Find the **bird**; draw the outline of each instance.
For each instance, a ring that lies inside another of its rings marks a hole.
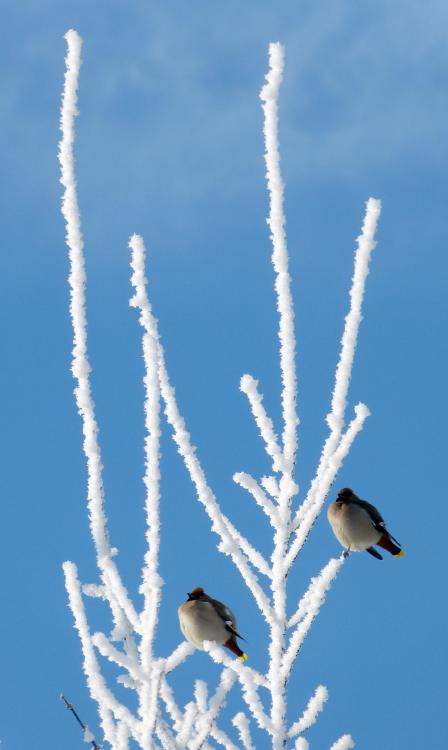
[[[382,556],[372,545],[377,545],[391,553],[395,557],[401,557],[405,554],[400,544],[390,533],[387,529],[383,518],[375,506],[361,499],[349,488],[343,488],[339,492],[335,502],[330,504],[327,514],[329,522],[337,539],[347,550],[346,555],[352,550],[357,551],[365,550],[375,558],[382,560]]]
[[[178,613],[181,631],[187,640],[199,649],[203,649],[203,644],[205,640],[213,641],[227,648],[243,661],[247,661],[248,655],[239,648],[236,638],[243,638],[237,631],[236,619],[229,607],[205,593],[203,587],[196,587],[189,593],[186,601],[179,606]]]

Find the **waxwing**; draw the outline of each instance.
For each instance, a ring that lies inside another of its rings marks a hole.
[[[203,588],[197,586],[188,595],[188,599],[178,608],[178,612],[181,631],[187,640],[199,649],[203,649],[204,640],[213,641],[226,647],[243,661],[247,660],[247,654],[240,649],[236,641],[236,637],[242,638],[237,631],[236,619],[231,610],[224,604],[206,594]]]
[[[380,513],[373,505],[361,499],[349,488],[345,488],[339,491],[336,501],[329,506],[327,516],[333,531],[339,542],[350,551],[366,550],[370,554],[378,559],[382,559],[381,555],[372,545],[378,545],[389,552],[395,557],[401,557],[405,554],[398,541],[390,534]]]

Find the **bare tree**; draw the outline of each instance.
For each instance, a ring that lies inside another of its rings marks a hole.
[[[122,580],[108,532],[97,425],[89,378],[83,245],[77,199],[73,150],[81,40],[74,30],[66,33],[68,48],[61,118],[62,136],[59,155],[64,189],[63,205],[70,261],[71,312],[74,335],[72,371],[76,382],[76,403],[82,418],[88,473],[88,509],[99,574],[99,583],[81,585],[74,562],[64,563],[66,585],[83,652],[84,668],[90,693],[97,704],[104,739],[115,750],[126,750],[131,739],[142,749],[159,748],[196,750],[218,746],[254,750],[251,729],[254,723],[267,733],[273,750],[289,747],[304,750],[310,745],[303,735],[314,724],[327,699],[327,688],[318,686],[302,713],[290,726],[287,721],[288,684],[301,647],[345,558],[330,559],[311,581],[295,606],[287,598],[287,577],[309,535],[335,477],[370,411],[360,402],[347,426],[345,420],[348,391],[361,316],[361,309],[380,206],[379,200],[369,199],[355,258],[354,273],[328,421],[329,431],[314,478],[300,504],[295,474],[298,426],[294,318],[283,209],[283,192],[277,136],[278,96],[283,70],[283,47],[278,43],[269,45],[270,68],[260,95],[264,113],[265,158],[270,204],[269,222],[279,321],[279,351],[281,376],[282,434],[278,436],[264,405],[258,382],[250,375],[242,376],[240,387],[247,397],[271,467],[269,475],[257,479],[244,472],[234,474],[234,481],[248,492],[272,526],[272,553],[269,560],[234,525],[224,513],[207,480],[181,414],[167,370],[164,353],[148,293],[143,239],[135,234],[130,238],[133,294],[131,305],[138,309],[143,336],[146,431],[146,486],[147,548],[142,573],[143,608],[138,612]],[[161,596],[159,568],[160,441],[162,408],[201,504],[210,518],[211,530],[219,536],[218,550],[231,558],[270,628],[268,669],[265,675],[233,658],[213,642],[204,643],[212,659],[222,666],[219,685],[211,696],[204,681],[196,679],[189,703],[181,707],[175,698],[173,672],[195,649],[184,641],[168,656],[157,656],[153,648]],[[90,631],[83,600],[83,596],[100,598],[109,605],[114,627],[111,636]],[[118,679],[138,696],[138,710],[134,713],[117,699],[103,676],[100,657],[118,665],[123,672]],[[242,709],[231,719],[236,733],[219,725],[227,695],[236,683],[240,686]],[[354,745],[348,734],[336,741],[331,750],[346,750]]]

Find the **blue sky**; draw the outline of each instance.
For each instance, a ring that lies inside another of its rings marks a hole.
[[[152,296],[177,397],[211,484],[227,514],[265,550],[269,542],[263,520],[230,478],[235,471],[263,472],[268,469],[247,404],[238,389],[240,376],[248,371],[259,380],[270,412],[279,420],[276,320],[266,216],[261,110],[258,95],[267,66],[267,44],[279,40],[286,46],[286,73],[281,95],[280,134],[298,344],[300,434],[299,481],[305,492],[319,459],[351,275],[354,247],[368,196],[382,198],[383,208],[349,399],[367,403],[372,412],[337,481],[377,504],[407,553],[405,559],[379,562],[360,554],[352,557],[337,580],[302,650],[292,688],[298,713],[318,683],[326,684],[331,695],[324,714],[308,735],[312,748],[325,748],[347,730],[363,750],[381,747],[443,748],[448,740],[444,711],[447,611],[442,584],[447,516],[444,459],[446,412],[446,228],[448,12],[445,2],[263,2],[69,2],[4,0],[0,12],[1,151],[1,212],[4,249],[0,256],[3,444],[1,570],[3,596],[1,749],[82,747],[77,727],[57,699],[62,689],[95,731],[96,713],[84,683],[79,647],[63,583],[61,562],[74,559],[84,582],[97,579],[85,508],[86,474],[70,369],[71,334],[57,148],[66,30],[76,27],[84,41],[76,156],[88,277],[89,342],[111,531],[130,590],[136,592],[143,547],[143,369],[136,312],[127,307],[130,294],[127,240],[134,231],[142,233],[148,247]],[[166,428],[163,437],[162,572],[165,583],[157,642],[164,655],[180,641],[176,609],[192,586],[201,585],[236,609],[253,666],[264,668],[265,626],[230,561],[221,556]],[[323,514],[291,578],[292,601],[339,547]],[[189,680],[199,675],[213,682],[218,674],[206,655],[197,653],[179,674],[177,690],[187,701]],[[108,628],[102,610],[91,608],[92,626]]]

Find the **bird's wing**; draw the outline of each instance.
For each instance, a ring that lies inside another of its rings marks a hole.
[[[376,528],[380,531],[386,531],[385,523],[383,518],[379,512],[376,507],[366,501],[362,500],[358,498],[356,501],[357,504],[365,510],[368,514],[375,528]]]
[[[234,615],[230,608],[221,602],[217,600],[209,598],[216,612],[219,616],[224,622],[227,630],[232,634],[240,638],[245,639],[235,630],[236,620]]]
[[[379,531],[383,533],[393,541],[400,546],[401,546],[400,542],[389,532],[387,528],[384,520],[379,512],[376,507],[366,501],[357,498],[356,502],[362,507],[366,510],[375,528]]]

